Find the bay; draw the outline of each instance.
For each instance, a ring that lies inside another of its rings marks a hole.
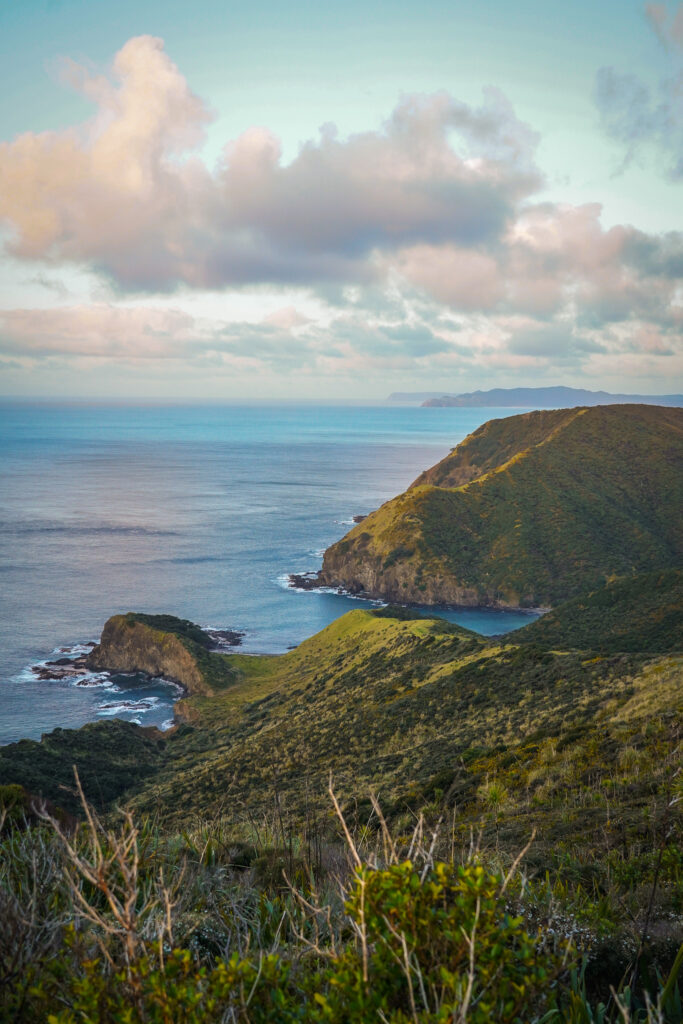
[[[366,514],[400,491],[485,420],[524,411],[505,409],[430,409],[396,406],[224,405],[207,406],[34,403],[5,402],[0,409],[0,744],[114,715],[148,725],[168,722],[177,690],[163,684],[120,679],[89,686],[37,679],[30,666],[97,638],[107,616],[130,610],[173,613],[205,625],[244,630],[244,652],[278,653],[302,641],[351,608],[368,604],[342,595],[288,590],[286,575],[319,568],[323,550],[349,530],[353,514]],[[442,613],[448,618],[487,635],[505,632],[530,620],[522,613],[471,610]]]

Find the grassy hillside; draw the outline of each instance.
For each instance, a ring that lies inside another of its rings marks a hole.
[[[168,735],[113,721],[0,748],[0,1018],[22,1022],[91,1020],[107,1024],[179,1021],[219,1024],[224,1019],[338,1024],[458,1020],[467,984],[475,984],[478,1012],[467,1021],[624,1022],[609,987],[631,1002],[630,1024],[680,1024],[676,953],[683,937],[683,853],[680,846],[683,653],[580,651],[581,609],[571,601],[547,620],[502,638],[485,639],[446,622],[394,609],[350,612],[290,653],[267,657],[204,653],[222,661],[216,675],[231,682],[217,692],[190,695],[177,706],[181,725]],[[648,628],[640,627],[640,608],[625,580],[584,599],[605,641],[610,621],[620,625],[620,647],[661,641],[657,605],[667,606],[676,594],[677,574],[662,573],[639,583],[648,596]],[[19,784],[77,813],[72,767],[77,765],[86,795],[107,815],[107,823],[59,838],[38,820]],[[160,650],[192,630],[171,620],[143,625]],[[327,791],[330,776],[345,819],[347,844]],[[521,877],[507,876],[531,836]],[[645,989],[667,1010],[648,1013]],[[473,968],[467,941],[477,933]],[[386,822],[381,825],[372,796],[377,795]],[[117,806],[133,812],[122,825]]]
[[[409,820],[414,812],[429,803],[458,809],[462,826],[505,808],[504,830],[513,845],[536,823],[540,826],[539,849],[565,840],[573,846],[602,833],[608,803],[627,829],[639,820],[644,806],[670,781],[678,755],[678,731],[683,721],[681,656],[618,655],[605,657],[543,650],[540,646],[488,642],[436,619],[401,620],[355,610],[285,656],[266,658],[228,657],[241,682],[221,696],[184,701],[192,723],[169,741],[169,756],[150,780],[141,783],[131,801],[139,812],[160,814],[179,825],[189,814],[209,818],[222,813],[239,820],[241,805],[255,818],[271,812],[277,803],[293,822],[325,811],[327,779],[331,771],[343,801],[354,808],[372,790],[381,794],[386,813],[395,820]],[[633,754],[627,765],[622,756],[625,747]]]
[[[683,651],[683,570],[671,569],[617,579],[603,587],[565,603],[513,635],[519,642],[540,644],[545,647],[568,647],[604,653],[631,652],[661,652]]]
[[[41,745],[26,741],[0,750],[0,783],[19,782],[59,803],[60,785],[71,786],[71,763],[78,764],[87,794],[101,807],[123,799],[171,827],[227,815],[234,826],[249,830],[249,822],[277,811],[299,828],[307,817],[327,814],[327,781],[332,772],[341,798],[356,814],[371,791],[380,793],[388,817],[404,823],[426,805],[448,814],[457,806],[461,829],[505,811],[505,841],[513,847],[536,822],[540,829],[538,848],[554,858],[559,841],[578,847],[602,832],[607,806],[620,809],[623,828],[638,830],[643,807],[667,785],[675,761],[683,702],[680,656],[633,652],[596,657],[564,644],[554,651],[542,646],[532,627],[492,642],[439,619],[409,618],[386,609],[379,612],[352,611],[289,653],[280,656],[212,655],[223,660],[233,685],[211,696],[190,696],[176,707],[181,726],[167,738],[120,723],[52,734]]]
[[[395,600],[428,604],[552,606],[602,585],[610,578],[678,566],[683,558],[683,528],[679,511],[683,504],[683,410],[642,406],[607,406],[594,408],[537,412],[485,424],[435,467],[423,474],[408,491],[383,505],[326,552],[320,582]]]

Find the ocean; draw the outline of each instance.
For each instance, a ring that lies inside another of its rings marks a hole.
[[[135,677],[84,676],[79,679],[41,680],[32,669],[48,660],[75,655],[98,638],[105,620],[112,614],[125,611],[168,612],[208,626],[244,631],[242,652],[278,653],[302,641],[353,607],[367,607],[367,603],[335,593],[292,591],[287,585],[287,574],[318,569],[324,549],[350,529],[353,514],[366,514],[397,493],[485,420],[524,410],[426,408],[397,406],[228,405],[214,406],[0,403],[0,744],[39,736],[57,727],[77,727],[89,721],[117,716],[146,725],[168,725],[178,690],[172,684]],[[487,636],[508,631],[530,621],[524,613],[470,610],[441,614]]]

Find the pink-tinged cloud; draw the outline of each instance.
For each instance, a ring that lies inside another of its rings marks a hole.
[[[470,315],[439,322],[438,307],[407,310],[406,317],[373,317],[364,311],[341,312],[324,327],[288,308],[258,323],[217,321],[194,317],[178,309],[100,305],[47,310],[16,309],[0,313],[0,355],[38,369],[41,363],[70,362],[79,367],[93,362],[126,368],[133,374],[144,371],[144,366],[185,367],[194,374],[229,371],[247,377],[291,374],[310,378],[328,375],[373,377],[397,371],[421,377],[430,374],[522,372],[545,375],[558,371],[617,378],[624,367],[639,368],[643,375],[672,377],[683,371],[683,316],[675,329],[641,321],[623,322],[603,331],[579,325],[567,315],[549,320],[523,314]]]
[[[476,358],[484,366],[545,364],[554,354],[559,365],[620,359],[637,351],[642,359],[656,359],[680,347],[683,264],[683,232],[649,236],[627,225],[603,229],[599,204],[573,206],[533,201],[542,181],[534,160],[537,137],[497,91],[488,91],[480,107],[466,106],[445,93],[404,98],[381,128],[341,139],[330,125],[284,164],[279,140],[265,128],[249,128],[225,147],[217,167],[210,170],[196,153],[211,115],[155,38],[144,36],[130,40],[116,56],[108,75],[94,76],[70,61],[63,64],[63,76],[95,104],[94,118],[75,129],[22,136],[0,145],[0,215],[11,233],[10,248],[21,259],[75,264],[102,274],[123,290],[140,291],[295,283],[330,300],[325,330],[288,306],[257,324],[206,323],[177,310],[97,305],[52,311],[13,310],[0,319],[0,350],[40,358],[54,354],[117,359],[220,359],[240,366],[294,368],[310,374],[318,367],[437,366]],[[435,326],[445,307],[459,318],[459,329]],[[649,17],[668,26],[658,6]]]
[[[648,236],[631,227],[617,226],[605,231],[600,222],[600,205],[588,204],[577,207],[547,203],[524,206],[497,247],[465,250],[448,245],[425,245],[402,249],[392,257],[394,270],[407,282],[457,310],[493,314],[518,312],[548,319],[560,315],[597,326],[628,319],[651,319],[675,327],[680,309],[679,288],[683,270],[683,233],[674,232],[658,237]]]
[[[648,3],[645,8],[646,17],[664,46],[672,46],[683,48],[683,2],[679,2],[675,10],[671,14],[665,3]]]
[[[0,214],[13,232],[12,251],[20,257],[71,261],[92,266],[127,288],[167,289],[180,282],[200,287],[249,282],[369,281],[374,275],[372,252],[412,243],[447,242],[468,246],[491,242],[503,232],[517,202],[540,186],[540,176],[532,158],[537,136],[516,118],[504,96],[490,89],[481,108],[472,108],[444,94],[404,98],[382,129],[340,140],[329,125],[288,164],[282,162],[279,141],[265,129],[251,128],[226,146],[219,167],[213,172],[193,154],[210,114],[165,53],[161,40],[144,36],[130,40],[115,57],[110,76],[93,77],[75,63],[66,63],[63,75],[98,107],[89,123],[63,132],[28,133],[0,146]]]
[[[198,336],[195,320],[184,311],[149,308],[130,308],[107,305],[90,305],[55,309],[15,309],[0,312],[0,350],[30,357],[42,357],[56,355],[71,357],[78,356],[98,358],[133,359],[147,358],[160,359],[186,354],[188,345]]]

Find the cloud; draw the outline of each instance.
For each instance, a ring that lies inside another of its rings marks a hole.
[[[664,160],[665,174],[674,181],[683,178],[683,68],[680,63],[683,50],[683,3],[679,3],[675,12],[670,13],[664,3],[649,3],[645,9],[646,18],[669,55],[671,70],[658,82],[658,96],[653,96],[649,87],[637,75],[618,71],[612,67],[601,67],[597,73],[594,94],[603,129],[614,140],[622,144],[624,153],[621,171],[628,167],[636,157],[651,151]]]
[[[599,204],[570,205],[546,203],[525,205],[499,244],[486,250],[466,250],[449,245],[437,246],[423,245],[400,250],[393,259],[393,268],[406,282],[459,311],[492,314],[527,314],[547,320],[557,316],[602,326],[615,321],[646,317],[667,325],[677,321],[680,308],[677,297],[683,263],[683,232],[673,232],[660,236],[650,236],[631,227],[616,226],[606,231],[601,225]]]
[[[39,261],[41,271],[72,263],[112,283],[119,300],[47,310],[14,309],[0,315],[0,352],[24,361],[101,360],[133,366],[164,361],[241,373],[369,374],[386,371],[446,374],[461,366],[491,372],[557,365],[617,372],[621,361],[641,369],[672,353],[679,359],[683,321],[683,232],[649,235],[625,224],[603,228],[599,203],[575,206],[534,199],[543,182],[535,162],[536,136],[499,92],[490,89],[476,108],[446,94],[404,97],[380,128],[341,138],[329,124],[285,164],[278,138],[265,128],[250,128],[226,145],[216,167],[210,169],[197,154],[211,113],[167,55],[159,38],[133,38],[120,50],[107,74],[95,75],[73,62],[63,62],[61,76],[96,105],[92,120],[66,131],[25,134],[0,145],[0,213],[11,233],[9,248],[21,261]],[[655,105],[639,80],[604,68],[597,79],[608,129],[635,151],[654,144],[672,156],[674,103]],[[257,322],[208,318],[183,311],[180,300],[157,298],[156,305],[123,305],[122,293],[197,290],[195,309],[201,308],[201,291],[248,287],[261,296],[263,285],[291,285],[281,305]],[[678,22],[655,4],[647,15],[674,47]],[[60,285],[44,274],[35,281],[55,290]]]
[[[678,328],[632,320],[601,329],[564,317],[545,319],[520,314],[462,315],[457,321],[437,315],[442,307],[406,303],[403,317],[377,318],[370,310],[342,311],[325,325],[303,316],[289,316],[290,326],[274,323],[271,316],[259,322],[209,320],[172,308],[100,305],[66,307],[56,310],[14,309],[0,314],[0,357],[9,359],[14,367],[73,366],[83,373],[96,363],[113,373],[146,374],[205,374],[207,382],[218,377],[249,382],[287,377],[299,388],[301,380],[340,377],[365,381],[400,373],[416,378],[445,379],[459,372],[490,376],[503,372],[531,374],[555,371],[618,376],[622,371],[652,375],[665,358],[667,377],[683,370],[683,317]]]
[[[683,48],[683,2],[679,2],[676,11],[670,14],[665,3],[650,3],[646,5],[645,12],[647,19],[665,48],[674,47]]]
[[[507,348],[513,354],[543,357],[557,363],[576,360],[587,353],[606,351],[605,347],[592,339],[578,335],[570,326],[560,323],[542,324],[532,322],[527,326],[514,331],[508,340]]]
[[[610,67],[603,67],[597,73],[595,97],[600,114],[602,126],[606,133],[625,146],[623,167],[627,166],[647,146],[662,154],[666,161],[668,176],[675,180],[683,178],[683,71],[661,82],[659,101],[653,100],[649,88],[636,76],[629,73],[621,74]]]
[[[533,161],[537,136],[517,118],[503,94],[488,89],[481,107],[473,108],[445,94],[405,97],[380,129],[340,139],[329,125],[288,164],[282,162],[279,139],[264,128],[250,128],[226,146],[218,167],[212,171],[194,154],[211,114],[163,50],[162,40],[146,36],[131,39],[116,55],[109,75],[94,76],[75,62],[63,62],[62,76],[97,106],[90,122],[61,132],[27,133],[0,145],[0,215],[14,232],[11,249],[20,258],[78,262],[107,275],[122,289],[163,290],[180,284],[212,288],[251,282],[371,281],[376,273],[373,254],[402,245],[446,242],[468,247],[489,243],[501,236],[517,202],[541,186],[541,177]]]
[[[73,357],[143,359],[159,359],[186,355],[195,330],[195,321],[190,315],[179,310],[116,307],[108,305],[91,305],[54,309],[15,309],[0,312],[0,351],[36,358],[54,355]]]

